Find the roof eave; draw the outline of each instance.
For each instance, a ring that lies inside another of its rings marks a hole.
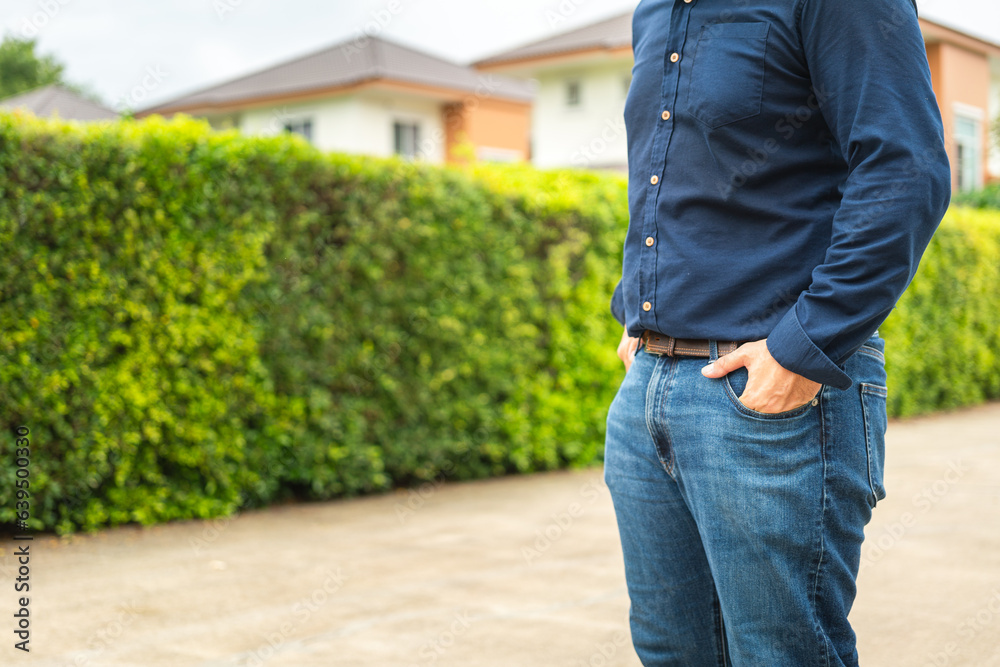
[[[171,115],[182,113],[195,116],[214,115],[236,112],[254,108],[265,107],[284,102],[309,101],[381,88],[405,92],[422,93],[445,102],[456,102],[477,94],[473,91],[433,85],[396,78],[378,77],[328,87],[316,88],[285,93],[249,97],[215,103],[203,101],[186,104],[162,104],[136,112],[136,117],[141,118],[156,114],[163,115]],[[531,95],[495,94],[484,95],[491,98],[514,103],[530,104],[533,98]]]
[[[919,20],[924,38],[928,43],[939,42],[951,44],[973,52],[984,54],[992,58],[1000,58],[1000,44],[972,35],[943,23],[921,17]]]
[[[632,57],[632,49],[631,44],[614,46],[593,46],[580,49],[576,49],[501,60],[488,60],[473,64],[478,70],[498,73],[547,68],[597,58],[605,58]]]

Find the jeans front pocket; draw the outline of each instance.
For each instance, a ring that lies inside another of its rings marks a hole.
[[[745,389],[748,379],[748,372],[745,366],[732,371],[724,377],[725,388],[728,396],[734,407],[742,414],[753,418],[768,420],[777,420],[793,418],[805,414],[811,408],[818,403],[819,394],[807,403],[787,411],[776,413],[764,413],[749,408],[741,402],[740,397]]]
[[[868,473],[871,492],[869,499],[869,505],[874,508],[878,500],[884,499],[886,495],[883,476],[885,457],[885,435],[887,428],[887,390],[885,386],[861,382],[860,387],[865,433],[865,439],[868,463]]]
[[[723,23],[705,26],[700,35],[692,62],[688,93],[688,110],[696,118],[710,128],[714,128],[758,115],[761,110],[763,91],[766,46],[769,24],[765,22]]]

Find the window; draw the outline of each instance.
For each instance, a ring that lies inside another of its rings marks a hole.
[[[581,84],[579,80],[571,80],[566,82],[566,105],[572,107],[581,106]]]
[[[956,167],[958,191],[972,190],[981,187],[982,144],[980,134],[980,122],[976,119],[957,113],[955,118],[954,135],[956,146]]]
[[[419,151],[420,131],[419,125],[414,123],[395,122],[394,127],[394,153],[410,159],[415,159]]]
[[[284,130],[287,132],[303,136],[308,141],[312,142],[312,119],[299,119],[301,120],[287,121],[284,125]]]

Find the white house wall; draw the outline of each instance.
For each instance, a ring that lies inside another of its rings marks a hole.
[[[418,123],[421,127],[422,146],[426,161],[443,163],[445,152],[440,102],[432,100],[390,98],[378,93],[367,93],[296,104],[284,104],[247,110],[240,113],[239,126],[243,133],[268,136],[282,132],[286,123],[308,119],[312,122],[312,143],[322,150],[365,154],[385,157],[394,154],[394,122]],[[437,141],[438,132],[441,138]]]
[[[627,164],[627,142],[623,115],[626,92],[626,84],[631,72],[632,62],[631,58],[608,63],[585,65],[571,69],[551,70],[537,73],[538,89],[532,113],[532,139],[533,163],[539,167],[624,168]],[[567,106],[567,82],[572,79],[580,80],[580,105]]]
[[[313,144],[322,149],[347,152],[359,152],[365,145],[357,132],[346,132],[341,129],[355,127],[361,115],[358,100],[352,96],[297,104],[279,104],[267,107],[260,107],[246,110],[241,113],[239,127],[244,133],[256,135],[271,136],[283,132],[286,123],[308,119],[312,121]]]
[[[420,125],[420,148],[423,160],[434,163],[444,163],[446,150],[441,102],[416,98],[390,97],[383,94],[373,94],[360,100],[362,115],[359,127],[366,136],[367,145],[372,148],[368,151],[378,155],[388,156],[394,154],[394,123],[399,122]]]

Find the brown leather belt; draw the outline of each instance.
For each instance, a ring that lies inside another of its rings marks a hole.
[[[710,358],[710,348],[708,339],[687,339],[675,338],[650,330],[644,330],[640,338],[641,343],[645,343],[647,352],[655,354],[664,354],[669,357],[684,356]],[[719,357],[731,353],[747,341],[717,341],[717,348]]]

